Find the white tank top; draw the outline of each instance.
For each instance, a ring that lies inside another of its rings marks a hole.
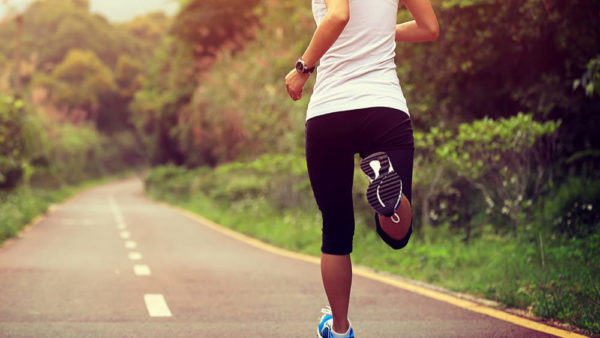
[[[317,71],[316,83],[308,106],[307,120],[313,117],[335,112],[374,107],[386,107],[398,109],[408,113],[408,108],[398,80],[394,60],[396,44],[395,33],[398,5],[398,0],[349,0],[350,10],[350,18],[342,33],[321,59]],[[318,26],[327,12],[325,0],[312,0],[312,9],[315,20]]]

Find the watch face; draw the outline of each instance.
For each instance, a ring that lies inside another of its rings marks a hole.
[[[296,64],[296,70],[301,73],[305,72],[304,71],[304,66],[299,60]]]

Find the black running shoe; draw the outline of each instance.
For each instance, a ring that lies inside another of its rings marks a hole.
[[[361,163],[361,168],[368,177],[371,182],[367,190],[367,199],[370,205],[380,214],[386,217],[390,217],[394,215],[394,211],[402,200],[402,183],[396,172],[394,171],[387,154],[383,152],[377,152],[365,158]]]

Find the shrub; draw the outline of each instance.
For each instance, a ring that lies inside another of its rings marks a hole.
[[[24,130],[26,127],[24,102],[11,97],[0,94],[0,189],[12,189],[16,187],[22,179],[24,172],[23,160],[27,157],[24,135]]]
[[[534,121],[531,114],[519,114],[513,117],[494,120],[486,118],[469,123],[461,124],[456,132],[447,131],[441,132],[434,127],[429,134],[415,136],[418,157],[415,162],[416,186],[425,185],[429,191],[423,195],[431,199],[427,204],[431,204],[440,196],[452,194],[452,190],[467,204],[483,201],[489,219],[494,221],[498,230],[506,230],[508,224],[514,230],[523,225],[524,213],[541,194],[546,182],[551,176],[552,165],[550,161],[554,145],[554,134],[561,123],[552,121],[542,123]],[[422,170],[428,173],[432,172],[434,178],[422,175]],[[472,187],[477,191],[469,191]]]
[[[600,179],[583,177],[570,177],[541,202],[541,209],[537,214],[537,221],[540,222],[542,227],[554,233],[561,233],[569,237],[573,237],[584,238],[592,234],[600,233],[600,196]]]

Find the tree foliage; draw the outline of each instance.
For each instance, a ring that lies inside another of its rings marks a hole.
[[[190,165],[215,164],[219,161],[235,159],[233,154],[239,154],[239,144],[245,141],[244,133],[241,128],[240,111],[231,110],[222,114],[195,114],[197,105],[203,105],[202,101],[194,99],[199,81],[214,63],[217,55],[225,51],[229,53],[238,51],[252,33],[252,24],[254,20],[253,6],[257,2],[251,1],[240,3],[236,1],[197,1],[189,1],[176,18],[171,29],[172,36],[166,39],[155,52],[153,61],[144,74],[146,80],[131,106],[135,114],[134,122],[147,147],[152,163],[166,163],[171,162]]]
[[[175,36],[192,45],[196,58],[200,60],[211,60],[222,48],[233,50],[241,47],[248,38],[252,36],[254,23],[256,19],[252,10],[259,0],[240,1],[234,0],[195,0],[187,2],[175,19],[171,30]]]
[[[33,1],[23,12],[22,35],[17,34],[17,26],[13,19],[0,24],[0,154],[0,194],[19,185],[46,186],[53,187],[120,170],[128,166],[144,163],[137,140],[131,132],[128,105],[143,81],[142,71],[154,48],[154,44],[162,39],[171,19],[156,13],[137,18],[129,23],[113,25],[100,15],[90,13],[88,0]],[[17,66],[16,43],[22,41],[22,58]],[[18,75],[23,85],[17,94],[15,85]],[[97,128],[111,134],[110,138],[100,133]]]
[[[70,49],[74,48],[93,51],[101,60],[111,68],[115,66],[121,53],[141,58],[150,56],[155,43],[159,42],[166,30],[168,19],[164,15],[152,14],[137,18],[128,23],[120,25],[113,25],[100,15],[89,13],[89,0],[63,0],[43,1],[37,0],[29,5],[22,15],[23,19],[23,54],[26,60],[35,64],[36,68],[44,71],[51,70],[61,62]],[[0,46],[0,53],[11,58],[16,45],[16,27],[13,23],[0,26],[0,38],[3,42]]]
[[[176,140],[177,136],[176,127],[180,111],[190,102],[197,80],[195,61],[190,48],[176,39],[168,38],[159,46],[155,52],[153,60],[144,73],[145,80],[141,89],[135,93],[135,97],[131,104],[131,109],[133,113],[133,122],[145,146],[152,164],[173,162],[179,164],[183,164],[183,155]]]
[[[142,53],[126,54],[140,62],[144,62],[152,56],[153,52],[160,43],[163,38],[168,31],[171,24],[171,19],[162,12],[155,12],[140,16],[122,24],[115,25],[115,28],[119,31],[124,30],[130,37],[128,40],[128,44],[138,44],[141,49]],[[123,55],[121,52],[119,56]]]
[[[300,11],[295,18],[301,18],[301,26],[288,27],[288,18],[280,14],[289,10],[295,5],[293,1],[265,2],[254,9],[260,19],[259,23],[262,29],[257,32],[256,39],[239,53],[235,54],[228,50],[221,50],[213,67],[203,78],[194,94],[193,101],[179,122],[180,141],[186,154],[194,154],[186,159],[189,165],[207,164],[212,165],[229,161],[235,158],[252,158],[258,154],[270,151],[277,152],[295,152],[302,143],[304,115],[302,111],[306,106],[306,99],[299,103],[291,102],[281,88],[282,76],[293,67],[289,60],[293,60],[301,53],[300,49],[308,43],[314,22],[309,11]],[[231,132],[214,134],[217,125],[229,125]],[[281,48],[288,40],[297,39],[297,44],[292,48]],[[227,147],[215,146],[226,143]],[[253,60],[246,63],[242,60]]]
[[[45,77],[42,83],[48,86],[51,93],[50,97],[53,103],[59,107],[67,109],[67,111],[82,110],[88,112],[95,113],[99,106],[101,97],[111,91],[115,91],[117,87],[111,70],[91,51],[86,51],[71,49],[65,58],[52,72],[49,77]]]
[[[598,56],[588,62],[587,68],[585,72],[580,79],[576,79],[573,84],[574,90],[581,86],[585,91],[586,96],[591,97],[600,95],[600,56]]]
[[[128,106],[143,80],[142,71],[170,25],[170,19],[163,13],[151,13],[122,24],[112,24],[100,15],[89,13],[89,0],[55,0],[51,1],[35,1],[23,12],[22,57],[19,74],[27,92],[35,96],[40,86],[46,88],[50,99],[45,101],[39,97],[33,100],[52,111],[65,111],[60,116],[66,115],[77,120],[90,119],[101,130],[109,133],[130,128]],[[0,81],[0,87],[10,88],[16,79],[14,75],[16,70],[14,51],[17,41],[16,26],[12,21],[0,26],[0,38],[4,42],[0,46],[0,60],[6,60],[6,65],[0,64],[0,73],[11,74],[7,85]],[[84,71],[78,67],[87,67]]]
[[[61,61],[71,47],[93,50],[96,54],[108,60],[114,56],[114,52],[109,52],[110,46],[114,44],[111,35],[110,23],[99,17],[95,17],[88,13],[86,9],[76,5],[71,1],[51,1],[45,2],[39,1],[31,4],[23,14],[24,21],[23,38],[23,55],[29,56],[35,54],[36,63],[44,69],[51,69]],[[10,26],[2,29],[1,33],[6,43],[2,49],[5,55],[10,55],[10,51],[14,50],[16,41],[12,37],[15,33]]]
[[[591,172],[600,166],[599,158],[587,155],[567,164],[558,160],[577,153],[588,154],[600,148],[600,137],[595,126],[600,125],[600,97],[591,95],[586,96],[585,90],[573,89],[573,82],[579,78],[578,84],[584,84],[588,93],[593,87],[594,71],[593,60],[600,54],[600,30],[596,21],[600,14],[600,2],[581,0],[569,2],[552,0],[454,1],[443,0],[436,9],[440,20],[441,34],[439,41],[423,44],[399,44],[397,51],[398,72],[412,112],[413,123],[423,131],[435,125],[445,129],[454,129],[458,124],[486,117],[497,118],[512,116],[520,111],[532,112],[535,120],[562,120],[562,126],[558,131],[556,160],[551,165],[561,167],[561,171]],[[399,15],[402,20],[411,19],[407,11],[401,11]]]
[[[77,183],[87,179],[121,171],[129,167],[144,164],[144,158],[136,139],[129,133],[120,133],[108,137],[100,133],[92,126],[88,124],[73,125],[67,122],[59,122],[48,118],[33,109],[31,105],[21,100],[0,93],[0,195],[21,185],[37,187],[55,188],[65,184]]]
[[[579,111],[581,107],[574,103],[582,100],[582,96],[572,92],[571,81],[581,75],[589,60],[599,53],[600,31],[597,26],[597,18],[600,13],[600,2],[583,0],[567,2],[552,0],[509,0],[505,1],[444,1],[438,10],[442,35],[437,42],[425,44],[400,44],[398,51],[401,78],[413,88],[410,93],[416,95],[417,107],[422,98],[429,96],[434,100],[417,118],[430,125],[432,120],[427,121],[427,110],[435,111],[435,117],[443,116],[444,120],[471,119],[487,116],[495,118],[514,114],[519,111],[533,111],[537,118],[554,118]]]

